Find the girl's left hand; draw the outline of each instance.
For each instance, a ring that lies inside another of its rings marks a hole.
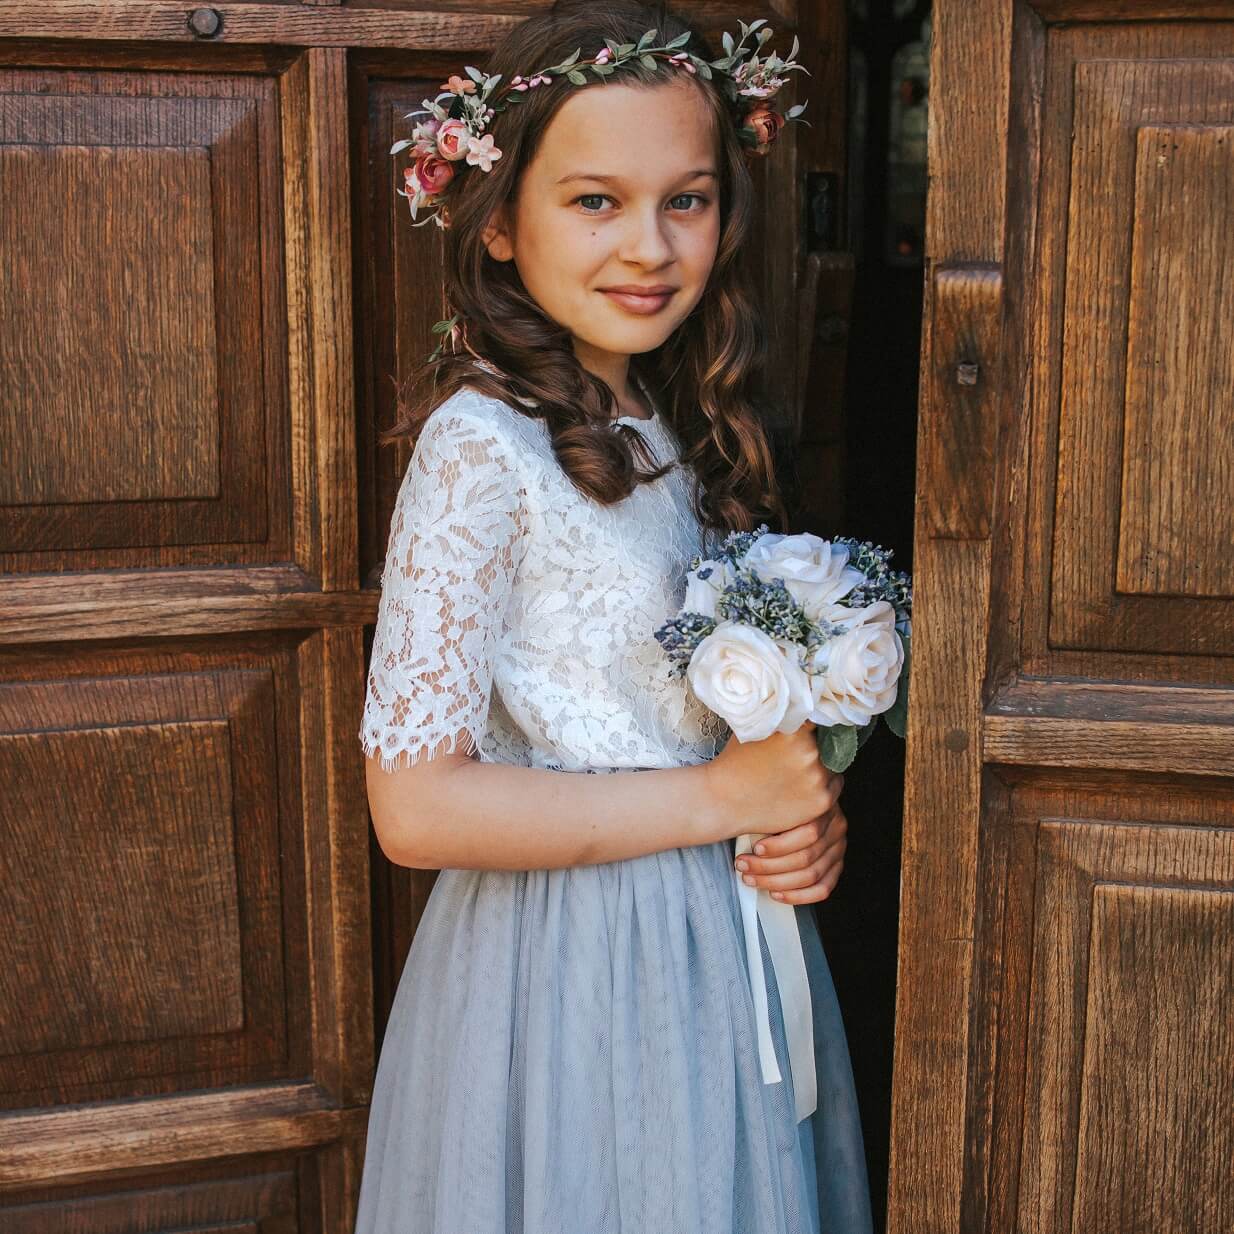
[[[765,847],[765,855],[743,854],[736,862],[739,876],[752,876],[754,888],[771,892],[774,899],[793,904],[813,903],[825,899],[834,887],[842,870],[846,843],[847,820],[838,802],[830,811],[792,829],[767,835],[757,843]]]

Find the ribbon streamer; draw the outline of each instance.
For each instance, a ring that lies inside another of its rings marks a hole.
[[[764,1084],[780,1082],[782,1078],[776,1059],[770,1023],[768,994],[759,938],[759,925],[761,921],[777,982],[786,1035],[798,1123],[817,1109],[817,1088],[810,990],[794,905],[772,899],[768,891],[747,885],[735,870],[756,1019],[760,1060]],[[748,832],[737,837],[735,856],[751,853],[759,835]]]

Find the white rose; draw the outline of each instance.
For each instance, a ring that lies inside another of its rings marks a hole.
[[[813,706],[808,718],[820,726],[843,724],[863,726],[871,717],[889,709],[895,702],[904,655],[903,643],[895,626],[895,610],[888,601],[878,601],[866,608],[852,609],[839,605],[830,605],[825,614],[827,620],[848,625],[847,632],[815,648],[806,667],[809,671]]]
[[[793,733],[803,723],[812,704],[809,679],[798,661],[796,647],[786,647],[754,627],[726,620],[699,643],[687,667],[687,678],[697,698],[726,721],[739,741],[763,740],[773,732]]]
[[[866,581],[864,575],[854,567],[848,566],[849,549],[846,545],[833,543],[806,532],[788,536],[777,533],[765,533],[751,546],[743,561],[765,582],[782,580],[793,599],[801,605],[811,620],[816,620],[823,606],[839,601],[857,585]]]
[[[705,560],[700,563],[698,571],[691,571],[687,576],[686,592],[682,607],[683,611],[695,613],[714,618],[716,614],[716,606],[720,593],[731,580],[731,573],[727,564],[721,561]],[[699,572],[708,570],[709,567],[710,571],[706,579],[698,577]]]

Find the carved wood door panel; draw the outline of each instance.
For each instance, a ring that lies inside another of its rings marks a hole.
[[[1234,280],[1234,6],[1091,0],[1018,0],[981,5],[936,0],[927,286],[915,552],[914,690],[909,732],[889,1230],[1093,1234],[1234,1229],[1234,1057],[1227,1030],[1234,989],[1234,425],[1231,400]]]
[[[428,328],[441,314],[436,229],[410,229],[388,152],[395,124],[463,62],[480,65],[499,35],[543,4],[401,3],[221,3],[209,9],[145,0],[98,5],[10,0],[0,5],[0,883],[0,1227],[15,1234],[249,1230],[275,1234],[351,1229],[378,1036],[428,884],[374,862],[357,731],[381,558],[406,451],[377,451],[376,435],[392,421],[394,382],[434,344]],[[749,252],[776,304],[793,306],[800,227],[769,228]],[[755,169],[783,219],[802,212],[792,157]],[[727,2],[678,5],[715,39],[751,13]],[[784,395],[796,391],[796,331],[774,336]],[[791,41],[797,5],[773,5],[776,28]]]

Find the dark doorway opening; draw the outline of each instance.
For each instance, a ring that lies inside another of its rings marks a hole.
[[[893,548],[898,568],[911,570],[925,212],[930,3],[926,0],[849,0],[847,237],[855,272],[845,376],[843,533]],[[819,921],[843,1012],[862,1113],[876,1230],[885,1230],[893,1052],[905,743],[880,724],[846,777],[843,800],[850,826],[844,872],[833,895],[819,906]]]

